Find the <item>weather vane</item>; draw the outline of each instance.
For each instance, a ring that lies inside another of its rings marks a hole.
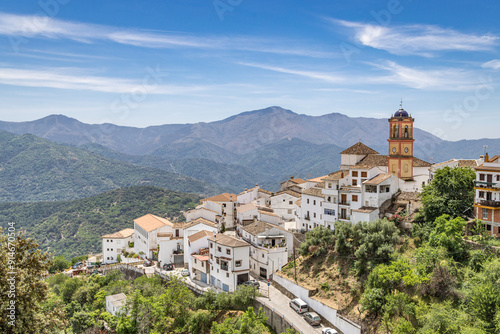
[[[402,110],[402,105],[403,101],[401,97],[400,107]]]

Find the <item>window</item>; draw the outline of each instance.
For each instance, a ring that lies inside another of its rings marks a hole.
[[[352,171],[352,177],[358,177],[358,171]]]
[[[335,210],[331,209],[326,209],[325,207],[324,212],[324,214],[327,215],[335,215]]]
[[[316,205],[316,200],[313,200],[313,205]]]
[[[329,197],[331,196],[327,197],[327,201],[330,202],[331,202],[331,197]]]
[[[236,261],[235,262],[235,267],[241,267],[242,265],[242,261],[240,260]]]
[[[483,208],[482,211],[482,218],[484,219],[488,219],[488,209]]]
[[[213,248],[213,243],[210,243],[210,248]]]
[[[484,181],[485,179],[485,174],[479,174],[479,179],[480,181]]]
[[[204,267],[204,262],[201,262],[201,267]]]
[[[353,202],[357,202],[358,200],[358,196],[356,195],[352,195],[352,200]]]
[[[211,253],[210,257],[212,261],[213,259],[213,255]]]
[[[328,183],[328,188],[332,188],[332,183]]]
[[[228,278],[229,277],[229,273],[226,273],[226,277]]]
[[[293,203],[293,201],[289,201],[289,205],[292,205]]]
[[[353,179],[352,181],[352,185],[355,186],[357,186],[357,179]]]
[[[263,259],[265,257],[263,253],[262,256]]]
[[[486,224],[486,227],[487,231],[491,231],[491,225],[490,224]]]
[[[309,204],[309,197],[307,200],[307,204]]]
[[[316,217],[316,213],[314,211],[313,216],[315,219]]]
[[[496,181],[500,181],[500,174],[497,174],[496,177]]]
[[[222,249],[219,245],[218,250],[218,252],[222,252]]]
[[[484,191],[479,191],[479,198],[484,198]]]
[[[194,262],[196,265],[197,261],[196,258],[194,258]]]
[[[361,177],[367,177],[367,172],[366,171],[362,171],[361,173]]]
[[[218,265],[219,263],[219,259],[217,257],[216,262]]]
[[[227,255],[231,255],[231,250],[230,249],[226,249],[226,253]]]

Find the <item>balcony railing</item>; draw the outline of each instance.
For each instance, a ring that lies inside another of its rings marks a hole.
[[[305,221],[306,220],[310,220],[310,216],[306,215],[308,216],[304,216]]]
[[[350,220],[350,216],[340,216],[339,219],[344,220]]]
[[[228,266],[226,265],[221,265],[221,269],[227,271],[228,271]]]
[[[482,200],[478,202],[479,205],[491,207],[500,207],[500,201],[490,200]]]
[[[477,181],[474,181],[475,187],[488,188],[499,188],[500,184],[500,183],[496,182]]]
[[[350,205],[350,201],[340,201],[339,204],[342,205]]]

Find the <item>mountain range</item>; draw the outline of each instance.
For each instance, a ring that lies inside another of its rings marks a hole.
[[[188,124],[168,124],[141,128],[104,124],[87,124],[62,115],[52,115],[38,120],[26,122],[0,122],[0,129],[17,134],[31,134],[61,144],[78,147],[110,160],[189,176],[232,192],[238,192],[257,183],[270,190],[277,190],[280,182],[291,176],[306,178],[319,176],[337,170],[340,163],[339,152],[360,140],[382,154],[387,154],[388,120],[360,117],[352,118],[337,112],[321,116],[308,116],[275,106],[269,108],[241,113],[219,121]],[[483,152],[483,146],[488,145],[492,153],[500,151],[500,139],[465,140],[454,142],[443,140],[417,127],[414,131],[414,155],[429,162],[439,162],[454,158],[478,158]]]

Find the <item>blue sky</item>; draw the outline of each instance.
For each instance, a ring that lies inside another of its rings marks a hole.
[[[310,0],[306,1],[208,0],[95,1],[55,0],[25,1],[3,0],[0,5],[0,120],[11,121],[33,120],[52,114],[63,114],[88,123],[110,123],[142,127],[150,125],[219,120],[240,112],[278,105],[300,114],[319,115],[336,112],[355,117],[388,117],[398,109],[401,97],[405,108],[415,117],[417,126],[448,140],[471,138],[499,138],[500,74],[500,25],[498,21],[500,1],[426,1],[420,0],[356,1]]]

